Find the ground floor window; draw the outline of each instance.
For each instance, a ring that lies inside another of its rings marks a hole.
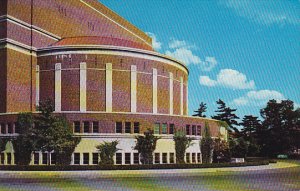
[[[99,122],[95,121],[92,123],[92,128],[93,128],[92,132],[95,133],[99,133]]]
[[[116,164],[122,164],[122,153],[116,153]]]
[[[51,155],[51,162],[50,160],[51,164],[54,164],[52,165],[56,164],[56,154],[54,153],[49,154]]]
[[[155,153],[155,161],[153,161],[157,164],[161,163],[160,162],[160,153]]]
[[[172,165],[175,161],[174,157],[174,153],[170,153],[170,159],[169,160]]]
[[[196,163],[196,153],[192,153],[192,163]]]
[[[83,153],[83,163],[84,165],[88,165],[89,163],[89,153]]]
[[[0,163],[3,164],[5,163],[5,157],[4,153],[1,153],[0,158]]]
[[[131,164],[131,153],[125,153],[125,164]]]
[[[99,162],[98,163],[99,155],[98,153],[93,153],[92,156],[92,160],[93,158],[92,163],[94,164],[98,164]]]
[[[7,164],[10,165],[11,163],[12,157],[11,153],[7,153]]]
[[[74,124],[74,133],[80,133],[80,121],[75,121]]]
[[[34,153],[34,164],[37,165],[39,164],[39,153]]]
[[[84,133],[89,133],[89,123],[90,122],[87,121],[83,122]]]
[[[80,163],[80,153],[74,153],[74,164],[79,165]]]
[[[46,153],[42,153],[42,164],[47,165],[47,160],[48,154]]]
[[[186,153],[186,163],[190,163],[190,153]]]
[[[134,153],[134,164],[139,164],[139,153]]]
[[[201,153],[197,153],[197,159],[198,163],[201,163]]]
[[[166,164],[167,162],[167,153],[162,153],[162,163]]]

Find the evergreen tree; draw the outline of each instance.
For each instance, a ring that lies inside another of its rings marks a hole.
[[[175,143],[176,161],[176,163],[181,164],[185,163],[184,159],[185,153],[187,148],[192,145],[192,141],[193,139],[186,137],[185,133],[181,131],[177,131],[174,136],[173,139]]]
[[[202,156],[202,163],[210,163],[212,162],[213,152],[213,140],[211,136],[209,126],[207,122],[205,122],[205,125],[204,134],[201,140],[200,145]]]
[[[255,133],[261,126],[260,120],[258,120],[258,117],[255,117],[251,115],[245,115],[241,123],[239,124],[243,126],[243,127],[240,132],[246,141],[249,141],[255,138]]]
[[[238,134],[239,132],[237,128],[234,126],[238,126],[240,124],[235,120],[240,118],[233,113],[237,110],[235,109],[231,109],[231,108],[226,106],[225,102],[220,99],[216,102],[219,105],[218,110],[214,111],[217,112],[217,115],[211,117],[214,119],[223,121],[227,123],[229,128],[234,131],[234,132]]]
[[[100,161],[99,164],[104,165],[113,165],[114,163],[114,162],[113,158],[115,154],[119,149],[118,150],[117,146],[119,142],[117,141],[113,141],[111,142],[104,142],[97,146],[95,147],[98,149],[100,157]]]
[[[192,115],[194,116],[203,117],[205,118],[207,116],[203,114],[207,111],[207,108],[206,103],[201,102],[199,106],[198,110],[194,111],[196,113]]]

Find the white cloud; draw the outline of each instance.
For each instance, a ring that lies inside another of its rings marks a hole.
[[[218,63],[216,59],[214,58],[216,57],[207,57],[206,56],[205,61],[203,61],[200,65],[200,66],[203,72],[204,71],[211,71],[217,64]]]
[[[155,50],[160,50],[162,46],[162,43],[158,41],[158,40],[155,34],[150,32],[146,32],[146,34],[150,36],[152,39],[152,45]]]
[[[182,48],[178,48],[172,51],[168,50],[167,52],[166,50],[166,55],[170,56],[177,59],[182,62],[186,64],[186,65],[193,64],[199,64],[201,63],[201,59],[191,51],[191,50],[184,47],[180,47]]]
[[[277,91],[273,90],[260,90],[258,91],[250,91],[245,95],[236,99],[233,100],[233,103],[238,106],[262,106],[266,104],[269,100],[274,99],[278,101],[284,100],[285,98],[283,94]]]
[[[169,43],[169,48],[172,49],[180,48],[184,47],[188,48],[188,46],[186,42],[182,40],[172,39],[171,40]]]
[[[253,80],[248,80],[245,74],[242,73],[236,70],[230,69],[222,69],[217,75],[217,79],[215,80],[211,79],[207,76],[200,76],[200,84],[208,86],[221,86],[234,89],[255,89],[255,84]],[[209,84],[211,85],[206,85]]]
[[[264,25],[277,24],[283,25],[284,24],[291,24],[296,25],[300,23],[299,13],[296,6],[292,2],[286,1],[276,1],[276,3],[269,1],[254,1],[238,0],[240,1],[234,0],[228,0],[219,2],[229,8],[233,10],[240,16]]]

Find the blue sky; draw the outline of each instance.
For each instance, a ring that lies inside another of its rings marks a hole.
[[[201,101],[207,103],[208,108],[207,115],[211,116],[217,108],[216,101],[220,98],[233,108],[237,108],[237,115],[241,118],[245,115],[251,114],[259,117],[259,110],[264,107],[269,99],[274,99],[278,100],[287,99],[293,100],[298,108],[300,103],[300,0],[270,1],[239,1],[223,0],[219,1],[173,0],[99,0],[105,5],[153,37],[153,41],[156,51],[172,56],[186,63],[190,71],[189,80],[189,115],[195,111]]]

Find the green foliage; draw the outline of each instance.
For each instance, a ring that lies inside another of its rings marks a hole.
[[[185,153],[187,148],[192,145],[192,140],[194,139],[186,137],[185,133],[181,131],[177,131],[174,136],[173,139],[175,143],[176,161],[176,163],[180,164],[185,163],[184,159]]]
[[[6,145],[9,140],[8,138],[4,137],[0,137],[0,153],[5,150]]]
[[[207,104],[203,102],[201,102],[199,106],[198,110],[194,111],[196,113],[192,116],[204,117],[205,119],[206,115],[202,114],[205,113],[207,110],[207,105],[206,107]]]
[[[213,155],[213,140],[210,133],[209,126],[207,122],[205,122],[205,126],[204,133],[203,137],[202,137],[200,146],[202,155],[202,162],[206,164],[209,163],[211,163]]]
[[[96,147],[98,150],[100,157],[100,165],[113,165],[114,163],[114,162],[113,158],[115,154],[119,149],[118,150],[117,146],[119,142],[119,141],[115,140],[117,141],[108,142],[104,142],[97,146]]]
[[[247,157],[248,150],[249,146],[249,142],[244,139],[245,138],[239,137],[241,138],[230,138],[229,140],[229,144],[232,157],[239,158],[243,158]]]
[[[214,140],[213,147],[213,162],[230,162],[231,155],[228,142],[219,138],[218,138]]]
[[[136,136],[136,144],[134,148],[136,150],[140,153],[140,160],[142,164],[153,164],[153,153],[156,147],[156,144],[157,142],[160,138],[156,136],[153,135],[153,131],[149,129],[143,133],[145,134],[143,135]]]

